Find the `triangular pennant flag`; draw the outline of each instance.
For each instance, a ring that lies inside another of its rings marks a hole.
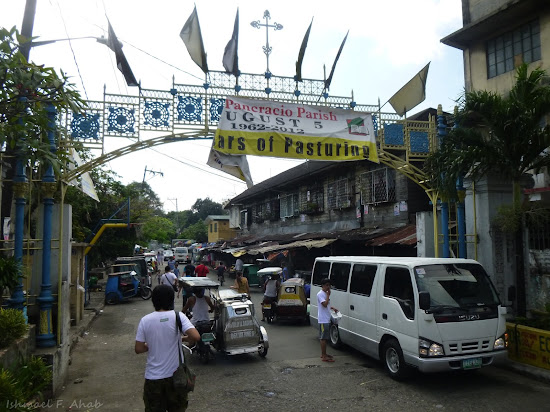
[[[307,46],[308,40],[312,26],[313,18],[306,32],[301,45],[297,62],[296,63],[296,81],[301,82],[302,80],[302,74],[301,70],[302,64],[304,58],[305,52]]]
[[[115,52],[117,67],[122,73],[125,79],[128,86],[138,86],[139,84],[135,78],[127,60],[122,50],[121,46],[108,19],[108,33],[107,46]]]
[[[428,72],[430,63],[429,63],[405,85],[389,99],[389,102],[397,113],[402,116],[408,111],[409,111],[425,100],[425,91]]]
[[[330,86],[335,69],[337,63],[344,46],[347,39],[348,33],[349,35],[349,30],[344,38],[342,43],[338,51],[334,62],[329,76],[327,80],[326,78],[325,85],[325,89],[328,89]]]
[[[222,171],[238,178],[246,182],[248,188],[252,188],[253,184],[246,156],[244,155],[230,155],[218,152],[212,148],[208,157],[207,165]]]
[[[185,44],[191,58],[202,70],[205,74],[208,73],[207,57],[204,48],[196,7],[196,6],[180,32],[180,36]]]
[[[239,10],[237,10],[232,37],[226,46],[224,51],[223,60],[223,65],[226,71],[227,72],[232,74],[237,77],[239,75],[238,62],[238,41],[239,19]]]

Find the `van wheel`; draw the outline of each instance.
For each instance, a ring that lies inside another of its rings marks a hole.
[[[396,339],[390,339],[385,343],[383,351],[383,359],[385,368],[390,377],[395,380],[400,381],[405,379],[410,376],[411,368],[405,364],[401,347]]]
[[[330,343],[332,347],[337,348],[341,347],[342,345],[342,341],[340,337],[339,332],[338,325],[331,323],[329,329]]]

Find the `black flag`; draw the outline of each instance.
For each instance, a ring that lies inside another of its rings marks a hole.
[[[339,49],[334,62],[329,76],[325,81],[325,89],[328,89],[330,86],[335,69],[338,60],[342,51],[348,35],[349,34],[349,30],[344,38],[342,43]]]
[[[115,52],[117,67],[123,74],[125,79],[128,86],[138,86],[139,84],[135,78],[127,60],[122,50],[121,46],[108,19],[108,36],[107,45]]]
[[[301,69],[304,56],[307,45],[310,32],[312,26],[313,18],[306,32],[300,48],[298,59],[296,63],[296,81],[302,81],[302,74]]]
[[[239,73],[238,64],[238,41],[239,19],[239,11],[237,10],[232,37],[226,46],[224,51],[223,60],[223,65],[227,73],[232,73],[232,74],[237,77]]]

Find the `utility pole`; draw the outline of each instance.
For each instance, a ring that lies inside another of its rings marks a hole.
[[[159,175],[163,176],[163,172],[155,171],[149,169],[148,171],[147,166],[145,166],[144,174],[142,184],[142,188],[144,188],[145,182],[146,173],[148,172],[154,175],[161,174]]]
[[[175,199],[176,213],[176,232],[179,236],[180,231],[179,224],[178,209],[178,205],[177,198],[173,199],[174,198],[169,198],[166,200],[172,201],[173,204]]]

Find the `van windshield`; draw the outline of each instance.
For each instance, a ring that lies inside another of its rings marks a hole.
[[[415,277],[419,292],[425,291],[430,293],[430,302],[432,309],[441,308],[470,308],[486,306],[496,306],[500,304],[499,298],[487,274],[482,266],[478,264],[466,263],[460,263],[456,264],[446,264],[417,266],[414,270]]]

